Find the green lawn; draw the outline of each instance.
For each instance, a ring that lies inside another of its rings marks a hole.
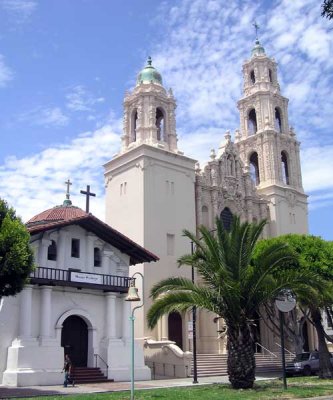
[[[317,376],[308,378],[293,378],[288,380],[288,391],[283,391],[282,386],[282,382],[278,380],[263,381],[256,383],[255,388],[250,390],[233,390],[227,385],[213,385],[179,388],[156,389],[146,390],[135,390],[135,400],[165,399],[170,400],[222,400],[220,399],[231,400],[241,399],[248,400],[279,399],[299,399],[307,397],[321,396],[333,394],[333,381],[329,380],[319,380]],[[130,396],[129,392],[114,392],[112,393],[76,395],[38,397],[38,400],[72,399],[79,400],[104,400],[102,399],[128,400]]]

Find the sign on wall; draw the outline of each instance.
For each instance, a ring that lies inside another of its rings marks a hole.
[[[71,281],[76,282],[94,284],[103,284],[103,276],[101,275],[95,274],[91,274],[80,272],[71,271]]]

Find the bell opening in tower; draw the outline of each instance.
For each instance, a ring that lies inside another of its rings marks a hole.
[[[250,174],[252,179],[255,183],[255,185],[259,185],[260,183],[259,163],[258,160],[258,154],[257,152],[253,152],[250,157],[249,162],[250,160]]]
[[[256,133],[257,131],[257,122],[256,113],[255,109],[251,109],[248,116],[248,131],[249,135],[252,135]]]
[[[276,107],[275,110],[275,128],[277,132],[281,133],[282,131],[282,126],[281,113],[279,109],[279,108]]]
[[[164,113],[163,111],[159,106],[156,110],[156,120],[157,136],[157,140],[159,141],[164,140],[165,142],[165,122]]]
[[[284,184],[288,185],[290,184],[289,177],[288,158],[287,153],[284,151],[282,151],[281,154],[281,159],[282,175],[282,179]]]

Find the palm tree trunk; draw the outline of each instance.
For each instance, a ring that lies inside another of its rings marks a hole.
[[[316,308],[311,308],[311,317],[317,332],[318,340],[319,362],[319,378],[324,379],[333,379],[333,368],[330,361],[330,355],[325,338],[324,329],[322,323],[322,319],[320,309]]]
[[[229,380],[233,388],[238,389],[245,389],[252,388],[255,378],[255,363],[254,346],[249,327],[245,322],[240,326],[233,326],[232,324],[228,324],[228,338],[227,342],[228,358],[228,370]]]

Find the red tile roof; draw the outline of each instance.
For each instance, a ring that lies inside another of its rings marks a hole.
[[[130,255],[130,264],[132,265],[145,262],[157,261],[159,258],[121,233],[97,218],[90,213],[88,213],[77,207],[70,205],[64,205],[55,207],[39,214],[30,219],[26,224],[27,228],[31,235],[47,231],[53,229],[71,225],[78,225],[86,230],[94,233],[100,238],[106,242],[117,248],[124,253]]]

